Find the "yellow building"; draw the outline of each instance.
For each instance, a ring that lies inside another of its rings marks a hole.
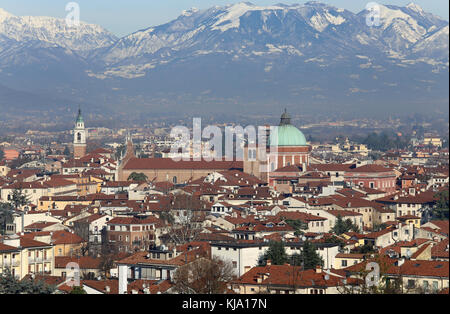
[[[91,201],[84,199],[86,198],[81,198],[77,196],[44,196],[39,199],[37,209],[38,211],[59,210],[63,210],[69,205],[90,205]]]
[[[53,245],[21,237],[22,238],[5,239],[0,245],[0,252],[2,252],[2,256],[0,260],[0,272],[3,272],[7,268],[11,269],[11,271],[17,278],[22,279],[28,274],[39,274],[54,275],[54,249]]]

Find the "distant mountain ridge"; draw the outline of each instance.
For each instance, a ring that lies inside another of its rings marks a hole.
[[[23,91],[45,93],[82,103],[94,103],[112,110],[123,110],[123,105],[127,105],[127,110],[153,112],[175,111],[179,113],[248,111],[273,111],[273,106],[284,105],[296,110],[317,111],[350,111],[361,114],[378,110],[423,110],[425,105],[431,106],[426,110],[445,111],[444,105],[448,104],[449,27],[447,22],[412,3],[404,7],[381,5],[381,26],[369,27],[366,23],[367,11],[356,13],[317,2],[289,5],[258,6],[244,1],[234,5],[213,7],[205,10],[187,9],[176,19],[165,24],[149,28],[118,38],[97,25],[83,24],[78,30],[67,28],[61,19],[37,17],[16,17],[0,8],[0,78],[4,86]]]

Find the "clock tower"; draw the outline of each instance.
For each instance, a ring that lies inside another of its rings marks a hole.
[[[79,159],[85,156],[86,154],[86,150],[87,146],[86,144],[87,132],[85,129],[84,121],[82,116],[81,113],[81,109],[79,109],[77,118],[74,130],[74,140],[73,144],[74,148],[74,157],[75,159]]]

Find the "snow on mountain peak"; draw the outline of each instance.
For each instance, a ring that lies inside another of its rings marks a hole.
[[[245,14],[250,11],[278,10],[283,10],[287,7],[277,6],[264,6],[260,7],[248,2],[243,2],[232,5],[226,7],[226,11],[220,15],[218,21],[213,25],[212,30],[219,30],[223,32],[233,28],[239,28],[240,24],[240,18]]]
[[[406,6],[406,7],[410,9],[419,13],[422,13],[423,11],[423,9],[418,5],[412,2],[410,3]]]
[[[190,8],[192,9],[182,11],[182,15],[181,13],[182,16],[187,16],[187,17],[191,16],[196,13],[199,12],[199,9],[194,7],[195,8]]]
[[[1,8],[0,9],[0,21],[2,21],[7,18],[14,17],[14,15],[13,15]]]
[[[323,13],[319,12],[318,12],[310,18],[311,26],[315,28],[317,31],[321,32],[327,28],[330,24],[336,25],[340,25],[346,21],[346,19],[339,15],[337,16],[332,15],[327,9]]]

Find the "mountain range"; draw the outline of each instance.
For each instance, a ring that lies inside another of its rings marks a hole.
[[[89,110],[107,113],[159,115],[163,114],[184,115],[218,114],[277,113],[285,106],[294,113],[320,114],[343,113],[362,116],[374,114],[422,112],[448,113],[449,23],[412,3],[404,7],[381,5],[380,25],[368,26],[366,19],[370,12],[365,10],[356,14],[350,11],[317,2],[293,5],[259,6],[246,2],[223,7],[218,6],[203,10],[193,9],[185,11],[176,19],[165,24],[144,29],[120,38],[97,25],[81,23],[79,27],[68,27],[63,19],[47,17],[17,17],[0,8],[0,110],[13,114],[28,111],[56,111],[67,107],[71,113],[79,104]]]

